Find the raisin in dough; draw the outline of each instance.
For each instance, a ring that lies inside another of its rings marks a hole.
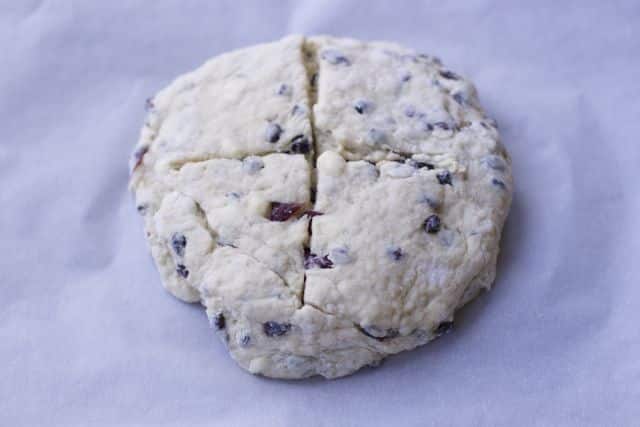
[[[469,81],[442,66],[438,60],[389,43],[366,43],[349,39],[290,36],[279,41],[221,55],[176,80],[148,102],[148,116],[133,157],[131,184],[155,261],[166,289],[181,300],[202,302],[213,327],[239,365],[250,372],[277,378],[301,378],[316,375],[332,378],[347,375],[366,365],[376,365],[386,356],[424,344],[451,329],[455,310],[493,283],[501,231],[510,206],[512,189],[510,158],[500,143],[495,122],[485,116],[479,105],[475,88]]]

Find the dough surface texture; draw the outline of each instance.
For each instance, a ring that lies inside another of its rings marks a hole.
[[[164,288],[181,300],[203,304],[211,324],[238,365],[252,373],[276,378],[341,377],[368,365],[376,366],[386,356],[419,346],[451,330],[455,311],[494,282],[501,231],[510,207],[513,186],[510,159],[500,140],[496,123],[482,112],[473,83],[442,66],[439,59],[387,42],[366,42],[322,36],[312,37],[290,36],[275,42],[245,48],[215,57],[194,71],[181,76],[147,102],[147,117],[132,158],[130,184]]]

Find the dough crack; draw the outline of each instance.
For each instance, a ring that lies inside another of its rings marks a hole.
[[[324,315],[338,319],[350,325],[340,329],[352,329],[379,341],[383,341],[384,339],[380,339],[373,336],[366,332],[366,329],[356,322],[342,314],[338,313],[331,313],[326,311],[319,306],[313,303],[307,302],[304,305],[311,307]],[[354,348],[364,348],[378,354],[380,353],[378,349],[374,346],[365,344],[356,346]]]
[[[212,244],[208,252],[209,253],[213,252],[214,248],[217,243],[217,233],[214,232],[210,225],[205,211],[197,200],[191,198],[195,205],[196,213],[201,219],[202,224],[204,228],[208,233],[215,244]],[[189,196],[184,195],[188,198]]]
[[[233,250],[238,252],[247,257],[250,258],[270,272],[277,276],[281,280],[283,287],[291,291],[295,294],[293,290],[282,275],[268,266],[267,264],[245,251],[238,248],[233,248]]]
[[[307,90],[307,94],[309,106],[309,119],[311,131],[311,139],[313,148],[310,160],[310,201],[315,211],[317,184],[317,173],[316,169],[318,153],[318,148],[315,121],[314,108],[317,103],[317,86],[319,66],[314,46],[305,39],[302,45],[302,59],[305,70],[308,83]],[[305,271],[303,277],[303,281],[300,296],[300,301],[302,307],[306,304],[304,297],[305,295],[307,276]],[[311,248],[313,215],[309,218],[308,235],[308,246]],[[321,311],[318,307],[314,307]]]
[[[290,153],[278,151],[266,151],[252,154],[242,157],[232,157],[213,155],[205,155],[176,159],[168,161],[168,165],[170,169],[179,172],[184,167],[191,164],[196,164],[216,160],[228,160],[241,162],[251,157],[265,158],[266,157],[277,154],[290,154]],[[310,164],[313,166],[314,159],[311,159],[312,163]]]

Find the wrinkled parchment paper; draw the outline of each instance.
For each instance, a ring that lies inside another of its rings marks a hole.
[[[494,2],[475,0],[448,5],[442,2],[325,1],[321,2],[203,1],[112,2],[20,0],[0,3],[0,426],[194,426],[198,425],[243,426],[631,426],[640,423],[640,5],[637,1],[619,2]],[[496,288],[461,311],[454,332],[419,350],[390,358],[384,365],[338,381],[313,380],[289,382],[254,377],[237,368],[208,326],[203,309],[178,302],[163,291],[144,240],[141,221],[126,190],[127,160],[143,120],[143,101],[179,74],[222,52],[296,32],[392,40],[441,57],[447,65],[476,82],[484,107],[499,121],[504,142],[513,158],[516,193],[504,237]]]

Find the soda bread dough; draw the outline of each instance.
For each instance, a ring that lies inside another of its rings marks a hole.
[[[483,115],[472,83],[442,66],[438,60],[389,43],[366,43],[349,39],[293,36],[218,56],[191,73],[181,76],[147,103],[148,116],[131,163],[131,184],[155,261],[166,289],[180,299],[204,304],[211,323],[239,365],[253,373],[280,378],[302,378],[318,374],[331,379],[349,374],[366,365],[376,365],[386,356],[424,344],[451,329],[454,311],[493,283],[500,235],[511,202],[512,186],[510,159],[500,142],[495,122]]]

